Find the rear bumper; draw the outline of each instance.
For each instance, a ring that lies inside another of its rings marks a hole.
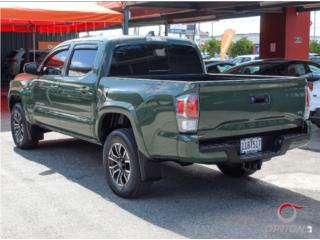
[[[305,144],[309,141],[310,135],[310,122],[308,121],[303,129],[300,133],[295,133],[279,135],[272,135],[272,147],[261,152],[253,154],[243,155],[239,155],[239,147],[236,140],[232,143],[228,142],[222,142],[211,144],[202,144],[199,140],[197,135],[180,135],[178,142],[178,146],[179,158],[181,162],[196,163],[212,163],[227,162],[236,163],[252,161],[257,160],[267,160],[273,157],[285,154],[289,150],[294,148],[299,147]]]

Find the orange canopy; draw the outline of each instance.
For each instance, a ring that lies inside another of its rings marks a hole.
[[[0,3],[1,13],[1,31],[3,32],[7,31],[14,32],[41,32],[56,33],[85,31],[99,29],[122,23],[123,17],[121,13],[109,9],[94,3],[80,2],[26,2],[12,3],[8,2],[6,3]]]

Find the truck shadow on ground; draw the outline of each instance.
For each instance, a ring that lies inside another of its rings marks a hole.
[[[75,182],[88,189],[98,194],[108,201],[112,201],[123,209],[150,223],[183,236],[193,238],[300,238],[319,237],[320,219],[319,214],[319,202],[311,198],[252,177],[245,179],[232,179],[224,176],[214,169],[199,165],[184,167],[171,163],[162,165],[163,179],[153,184],[148,194],[140,199],[130,200],[120,198],[113,194],[106,184],[101,162],[101,147],[78,140],[72,139],[42,141],[37,149],[27,151],[15,148],[15,152],[27,159],[46,166],[50,169],[38,174],[44,177],[51,174],[61,174],[69,180]],[[300,212],[294,224],[312,225],[314,230],[313,234],[307,233],[269,232],[268,226],[282,224],[277,217],[276,212],[278,206],[285,202],[292,202],[306,207]]]

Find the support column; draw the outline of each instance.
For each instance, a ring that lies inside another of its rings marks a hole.
[[[276,58],[299,59],[308,59],[309,49],[310,27],[310,12],[296,12],[296,9],[293,7],[287,7],[283,13],[270,13],[262,14],[260,20],[260,58]]]
[[[168,36],[169,26],[168,22],[167,24],[166,22],[164,26],[165,26],[165,36]]]
[[[130,16],[129,7],[126,6],[124,9],[123,16],[124,14],[123,25],[123,35],[128,35],[129,31],[129,18]]]

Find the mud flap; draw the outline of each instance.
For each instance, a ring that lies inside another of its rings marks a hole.
[[[157,162],[147,159],[143,154],[139,152],[139,163],[140,167],[141,179],[143,181],[153,181],[160,180],[162,176],[161,171],[161,164]]]

